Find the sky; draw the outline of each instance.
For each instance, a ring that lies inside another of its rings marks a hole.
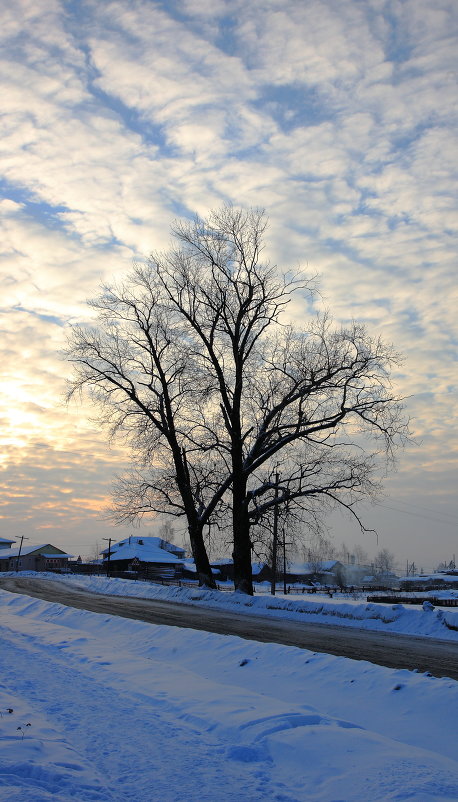
[[[381,503],[360,509],[366,525],[377,529],[377,536],[361,533],[350,518],[335,514],[328,520],[335,543],[360,544],[373,556],[379,547],[394,551],[401,569],[408,561],[427,571],[457,554],[457,394],[458,292],[456,279],[457,51],[458,6],[449,0],[349,0],[218,0],[74,2],[20,0],[1,11],[1,230],[0,537],[28,537],[30,544],[49,542],[75,554],[91,554],[104,537],[124,538],[129,527],[114,528],[104,517],[114,476],[125,469],[129,459],[119,443],[109,444],[85,401],[67,408],[63,398],[70,367],[61,356],[69,326],[91,319],[86,300],[97,294],[100,284],[128,273],[133,262],[169,245],[171,222],[227,204],[265,207],[270,223],[266,237],[267,255],[282,268],[302,268],[320,276],[321,297],[315,303],[330,310],[338,324],[357,320],[400,350],[405,360],[395,376],[397,391],[404,396],[414,439],[399,456],[398,470],[388,475]],[[295,304],[292,315],[298,325],[310,311]]]

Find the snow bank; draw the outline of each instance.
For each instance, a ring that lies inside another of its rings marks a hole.
[[[248,641],[234,637],[150,624],[80,610],[0,591],[0,688],[2,752],[0,767],[0,802],[103,801],[110,802],[174,802],[237,801],[358,802],[412,799],[427,802],[458,799],[458,768],[455,737],[458,682],[279,645]],[[31,728],[16,730],[30,721]],[[5,711],[14,707],[16,717]]]
[[[250,597],[240,593],[216,591],[193,587],[162,586],[157,584],[113,578],[47,574],[39,573],[39,577],[66,582],[74,586],[104,594],[138,597],[165,600],[180,603],[235,610],[252,615],[264,615],[300,620],[306,617],[320,623],[329,623],[371,630],[378,630],[458,641],[458,609],[437,608],[425,610],[421,607],[349,601],[341,601],[335,598],[317,599],[283,597],[266,595]]]

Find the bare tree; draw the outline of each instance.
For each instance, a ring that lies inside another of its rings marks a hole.
[[[369,563],[369,556],[366,550],[360,545],[356,544],[353,548],[353,554],[355,558],[355,563],[358,565],[364,565]]]
[[[286,506],[304,519],[317,520],[324,510],[340,503],[358,518],[354,508],[360,499],[377,494],[379,469],[406,432],[400,401],[391,390],[389,374],[398,357],[391,347],[371,338],[360,324],[336,329],[328,317],[314,319],[299,332],[286,325],[283,314],[294,293],[312,293],[314,281],[282,273],[261,259],[266,220],[262,210],[240,210],[226,207],[202,219],[177,224],[173,231],[177,245],[165,253],[152,254],[146,265],[137,267],[124,288],[108,290],[93,305],[100,315],[96,330],[76,329],[69,355],[78,371],[71,392],[88,386],[113,434],[124,434],[132,445],[137,468],[119,483],[116,514],[127,519],[153,511],[186,516],[194,556],[202,582],[212,583],[205,547],[205,533],[210,525],[223,528],[226,511],[231,517],[235,589],[252,594],[251,561],[254,529],[269,518],[274,508]]]
[[[152,512],[186,517],[192,551],[201,584],[215,587],[204,542],[203,530],[225,490],[224,485],[213,492],[214,481],[210,484],[206,480],[210,471],[205,448],[196,449],[194,444],[199,428],[205,431],[207,387],[193,356],[193,349],[180,322],[169,315],[170,309],[164,301],[161,284],[151,272],[137,267],[121,287],[105,288],[100,297],[89,303],[97,313],[97,324],[92,327],[75,327],[70,334],[68,358],[74,365],[75,375],[69,387],[69,399],[77,392],[88,390],[99,411],[99,418],[112,437],[121,436],[129,443],[136,468],[131,475],[120,479],[116,491],[115,518],[118,522],[129,521]]]
[[[378,553],[375,558],[374,562],[374,566],[378,574],[385,574],[393,572],[395,565],[395,556],[387,549],[383,547]]]
[[[455,559],[453,558],[449,561],[444,561],[439,564],[436,569],[436,572],[451,571],[455,570],[456,566]]]
[[[96,541],[92,546],[88,554],[84,555],[84,562],[90,563],[98,561],[101,559],[101,547],[99,541]]]
[[[309,565],[310,569],[314,574],[318,574],[323,570],[323,566],[326,561],[334,559],[336,554],[335,547],[331,539],[322,533],[316,532],[311,535],[306,543],[303,547],[302,551],[305,562]]]
[[[171,544],[175,544],[175,532],[173,527],[170,521],[166,520],[161,525],[158,531],[158,536],[164,541]]]
[[[382,450],[385,457],[392,457],[394,444],[407,433],[400,402],[390,388],[389,372],[398,357],[391,347],[369,337],[363,326],[355,324],[347,328],[334,328],[327,316],[313,321],[306,330],[298,332],[284,325],[282,313],[294,292],[312,290],[312,282],[280,273],[262,260],[262,239],[267,222],[262,210],[242,211],[227,207],[203,219],[178,224],[173,232],[181,246],[165,254],[152,255],[148,268],[162,279],[164,290],[179,316],[185,320],[200,345],[199,356],[202,371],[208,373],[208,389],[220,418],[209,434],[222,462],[226,464],[230,482],[235,588],[251,594],[251,529],[273,506],[294,503],[308,514],[317,506],[340,504],[353,512],[358,499],[377,494],[376,476]],[[275,466],[281,469],[280,487],[275,487],[271,477]],[[368,436],[377,444],[367,450]]]
[[[336,558],[344,564],[349,564],[351,561],[351,556],[350,551],[345,542],[342,542],[341,546],[336,550]]]

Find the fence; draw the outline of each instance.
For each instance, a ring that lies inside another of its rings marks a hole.
[[[426,601],[431,603],[433,606],[448,607],[458,607],[458,598],[440,598],[423,595],[415,597],[407,596],[386,596],[368,596],[367,601],[369,602],[391,604],[421,604]]]

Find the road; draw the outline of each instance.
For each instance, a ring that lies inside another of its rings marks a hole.
[[[458,680],[458,647],[456,643],[444,640],[408,636],[395,633],[383,633],[325,624],[293,621],[271,617],[230,612],[183,604],[138,598],[102,595],[48,580],[20,576],[16,577],[0,577],[0,588],[76,608],[158,624],[190,628],[265,642],[273,642],[375,663],[383,666],[428,672],[437,677],[448,677]]]

